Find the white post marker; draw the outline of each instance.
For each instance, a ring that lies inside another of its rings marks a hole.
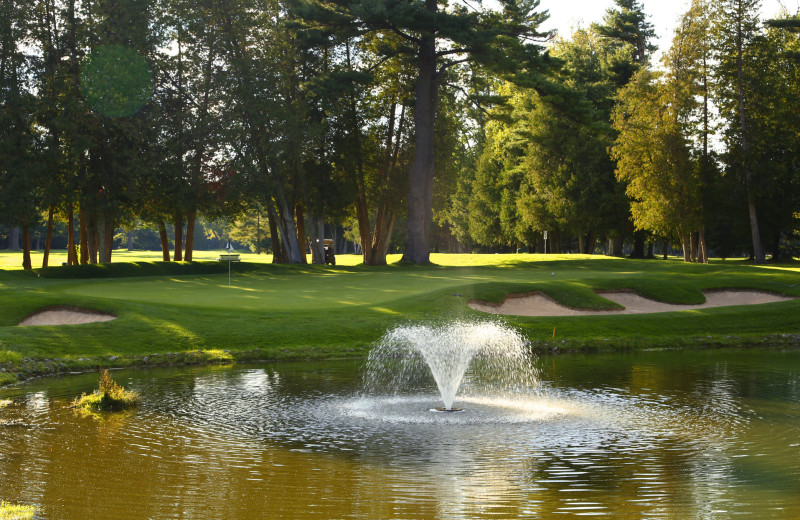
[[[544,230],[546,231],[543,231],[544,245],[544,253],[547,254],[547,245],[548,235],[548,231]]]

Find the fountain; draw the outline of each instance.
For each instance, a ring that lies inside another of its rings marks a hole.
[[[474,322],[454,321],[436,325],[402,325],[389,330],[371,352],[367,360],[364,381],[365,391],[372,394],[390,392],[397,394],[431,386],[431,377],[438,388],[443,405],[430,410],[439,412],[454,412],[463,410],[452,406],[461,387],[468,386],[470,391],[485,394],[528,392],[538,384],[527,342],[521,335],[509,327],[493,321],[480,321]]]

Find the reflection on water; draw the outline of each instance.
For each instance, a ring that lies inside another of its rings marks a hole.
[[[405,395],[361,395],[358,367],[348,363],[328,363],[120,371],[114,379],[143,395],[142,409],[127,414],[83,416],[66,407],[73,397],[96,387],[97,375],[39,381],[0,392],[0,398],[14,401],[0,412],[0,499],[36,505],[43,519],[253,518],[549,518],[557,512],[568,516],[603,515],[615,518],[727,518],[741,514],[761,518],[800,518],[800,355],[796,353],[709,352],[651,353],[631,355],[558,357],[539,360],[541,386],[527,395],[497,397],[472,395],[456,401],[466,411],[447,415],[428,412],[440,400],[436,390]]]

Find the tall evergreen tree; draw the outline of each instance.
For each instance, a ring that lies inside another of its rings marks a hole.
[[[30,229],[37,219],[37,178],[40,172],[37,167],[41,159],[32,115],[35,110],[34,95],[30,92],[28,79],[32,68],[32,57],[28,51],[31,43],[33,12],[31,2],[15,0],[0,1],[0,222],[22,229],[23,265],[25,269],[31,269],[30,246]]]
[[[328,0],[299,0],[296,9],[309,34],[341,34],[393,33],[401,37],[395,42],[388,41],[379,51],[385,57],[409,53],[416,61],[414,126],[415,156],[411,167],[408,203],[408,231],[403,260],[419,264],[428,263],[430,250],[429,231],[431,223],[435,164],[435,122],[440,88],[445,87],[442,80],[448,70],[464,63],[480,65],[497,74],[557,96],[559,90],[547,78],[550,66],[546,53],[536,42],[546,36],[537,29],[547,17],[546,13],[537,12],[539,0],[502,0],[499,11],[477,10],[436,0],[414,1]]]
[[[743,178],[747,193],[747,204],[750,226],[753,259],[757,263],[764,263],[766,257],[761,235],[757,204],[759,179],[754,169],[752,146],[752,125],[751,86],[760,73],[754,64],[752,49],[761,32],[758,16],[761,4],[760,0],[723,0],[717,4],[714,29],[716,48],[716,84],[718,95],[717,100],[721,115],[725,120],[727,127],[725,135],[728,150],[727,155],[728,168]]]

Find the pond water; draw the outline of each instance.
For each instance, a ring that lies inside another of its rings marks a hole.
[[[534,361],[542,384],[526,396],[510,400],[466,392],[455,403],[463,413],[432,413],[428,409],[440,405],[435,388],[396,395],[362,395],[360,367],[352,362],[299,363],[117,371],[112,374],[122,384],[143,394],[140,410],[122,414],[86,417],[66,407],[72,398],[97,386],[98,374],[41,380],[0,392],[12,404],[0,409],[0,499],[37,506],[39,519],[210,519],[315,518],[404,519],[549,518],[560,516],[606,515],[615,518],[728,518],[741,515],[760,518],[800,518],[800,352],[703,351],[543,357]]]

